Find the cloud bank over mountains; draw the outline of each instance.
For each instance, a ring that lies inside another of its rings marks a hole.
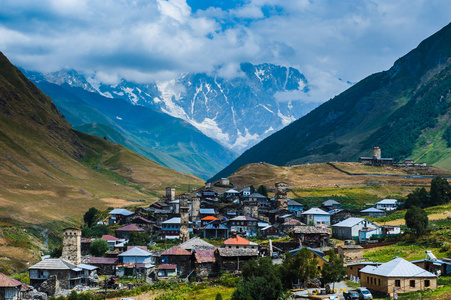
[[[226,0],[174,0],[136,1],[102,0],[97,1],[79,0],[53,0],[31,1],[3,0],[0,4],[0,49],[10,58],[13,63],[26,69],[42,72],[51,72],[65,68],[74,69],[90,74],[95,73],[96,80],[113,84],[124,78],[130,81],[141,82],[162,81],[176,78],[181,73],[214,73],[225,78],[240,76],[240,62],[250,62],[254,64],[270,63],[298,68],[309,78],[311,93],[298,95],[303,101],[322,102],[348,87],[347,81],[355,82],[372,73],[389,68],[394,61],[414,47],[422,40],[450,22],[451,1],[425,0],[311,1],[261,0],[230,1]],[[289,95],[280,95],[280,101],[284,101]],[[344,82],[328,80],[341,78]]]

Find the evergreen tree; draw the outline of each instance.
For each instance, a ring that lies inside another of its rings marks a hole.
[[[257,194],[258,193],[266,197],[268,197],[268,193],[267,188],[265,185],[260,185],[257,190]]]
[[[430,189],[431,206],[440,205],[446,204],[450,202],[451,198],[451,187],[447,180],[448,179],[446,179],[440,176],[438,176],[431,180],[431,191]]]
[[[282,266],[282,277],[286,286],[288,287],[295,283],[303,282],[304,286],[306,286],[307,281],[316,277],[319,272],[317,267],[318,261],[311,251],[308,248],[304,247],[297,254],[293,256],[287,252],[285,255],[285,259]]]
[[[414,231],[417,236],[419,236],[425,233],[428,225],[428,217],[426,212],[421,208],[416,206],[412,206],[412,207],[408,209],[405,215],[406,226]]]
[[[413,206],[417,206],[423,208],[425,208],[431,206],[430,200],[430,196],[429,194],[423,186],[422,188],[418,188],[413,191],[412,193],[408,194],[407,198],[403,206],[407,209]]]
[[[108,243],[104,240],[100,239],[96,239],[98,240],[93,241],[90,246],[90,252],[93,256],[98,257],[100,257],[104,255],[109,249]]]
[[[334,286],[335,282],[339,282],[343,280],[347,273],[344,264],[343,260],[335,253],[333,248],[332,247],[329,251],[329,262],[323,266],[322,273],[322,277],[324,284],[333,283],[333,288],[334,290]]]
[[[97,221],[96,218],[99,212],[100,211],[95,208],[96,207],[92,207],[84,214],[83,219],[84,223],[89,227],[91,228],[93,224]]]

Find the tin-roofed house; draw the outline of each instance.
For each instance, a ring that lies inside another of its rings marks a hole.
[[[151,253],[142,249],[138,247],[133,247],[133,248],[125,252],[118,255],[119,261],[117,268],[116,275],[121,276],[132,276],[139,275],[147,278],[154,269],[155,265]]]
[[[435,289],[437,286],[437,276],[399,257],[388,262],[374,266],[369,265],[360,270],[361,279],[360,284],[366,288],[388,294],[393,292],[395,289],[396,293],[404,293],[427,289]]]
[[[383,199],[375,204],[375,208],[378,209],[388,211],[396,210],[397,209],[399,204],[397,200],[395,199]]]
[[[71,289],[76,286],[81,284],[82,275],[83,269],[77,267],[77,266],[59,258],[49,258],[43,260],[32,266],[28,268],[29,271],[30,285],[37,289],[46,281],[56,276],[56,279],[59,283],[60,288],[65,289]],[[51,292],[50,295],[54,295]]]
[[[130,233],[145,233],[146,231],[137,225],[135,224],[131,224],[124,226],[115,230],[115,234],[117,238],[120,238],[129,239]]]
[[[349,218],[345,220],[336,224],[332,225],[332,237],[339,239],[346,240],[359,239],[361,235],[365,232],[365,238],[369,238],[372,235],[377,234],[381,234],[381,230],[379,226],[365,219],[361,218]],[[366,234],[366,230],[370,229],[374,230],[371,235]],[[364,232],[362,234],[360,232]]]
[[[328,211],[336,209],[341,209],[341,204],[335,200],[331,199],[327,200],[322,203],[320,208],[328,212]]]
[[[386,211],[372,207],[364,210],[360,211],[360,214],[363,216],[378,217],[382,217],[386,216]]]
[[[98,274],[101,275],[116,275],[116,266],[118,263],[118,258],[116,257],[89,257],[87,262],[91,265],[98,267]]]
[[[258,249],[241,248],[237,249],[233,248],[217,248],[215,251],[216,260],[221,271],[232,272],[241,271],[242,267],[250,260],[258,258]]]
[[[204,250],[209,249],[213,249],[217,248],[213,245],[205,241],[198,237],[194,237],[185,242],[179,245],[182,247],[182,248],[191,252],[194,252],[195,250],[204,249]]]
[[[287,209],[294,215],[298,217],[300,217],[302,212],[303,212],[303,204],[293,200],[289,199],[287,199]]]
[[[247,216],[238,216],[227,221],[228,226],[231,230],[235,230],[237,233],[246,234],[247,236],[251,236],[256,234],[257,233],[258,225],[258,220],[254,218]]]
[[[319,208],[315,207],[312,208],[305,212],[301,213],[301,217],[304,223],[308,225],[314,225],[312,226],[319,225],[330,225],[330,214]]]
[[[0,299],[11,300],[17,300],[21,299],[20,290],[21,290],[22,284],[20,281],[13,279],[2,273],[0,273]]]

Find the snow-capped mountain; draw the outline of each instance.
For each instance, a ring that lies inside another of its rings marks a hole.
[[[217,140],[227,147],[237,152],[241,152],[273,133],[279,130],[312,110],[318,104],[299,102],[299,96],[309,91],[307,79],[295,68],[267,64],[255,65],[244,62],[241,66],[241,76],[231,79],[225,79],[215,75],[199,74],[182,74],[176,79],[166,81],[144,84],[137,84],[123,80],[117,85],[104,84],[89,77],[84,77],[74,71],[53,73],[43,75],[46,80],[58,84],[64,83],[91,91],[95,90],[102,95],[111,98],[122,98],[136,105],[146,106],[184,120],[193,125],[206,135]]]

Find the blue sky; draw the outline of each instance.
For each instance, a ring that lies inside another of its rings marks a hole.
[[[373,73],[390,68],[394,61],[418,45],[421,41],[439,30],[450,22],[451,0],[336,0],[332,1],[284,0],[138,0],[134,1],[116,0],[1,0],[0,5],[0,50],[15,64],[24,68],[44,72],[56,71],[62,68],[72,68],[96,76],[98,80],[111,83],[117,82],[121,78],[139,82],[169,80],[181,73],[192,72],[215,72],[221,76],[229,78],[240,76],[239,67],[240,62],[263,63],[272,63],[300,68],[313,86],[309,101],[323,102],[346,88],[344,81],[356,82]]]

